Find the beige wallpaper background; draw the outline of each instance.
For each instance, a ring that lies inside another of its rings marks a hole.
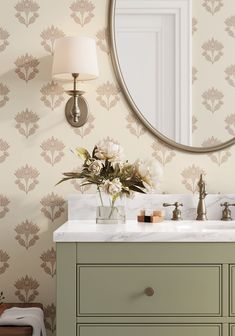
[[[158,142],[137,120],[129,109],[117,85],[112,67],[107,40],[107,20],[108,0],[9,0],[0,2],[0,258],[0,286],[6,301],[16,301],[27,302],[40,301],[45,305],[46,325],[50,335],[55,333],[55,246],[52,240],[53,231],[65,221],[67,216],[66,199],[69,194],[79,192],[91,192],[91,190],[80,190],[78,183],[67,183],[54,187],[62,172],[74,169],[80,164],[70,151],[71,147],[82,146],[92,149],[95,143],[107,137],[111,137],[121,143],[129,160],[140,158],[154,158],[164,167],[164,181],[158,192],[179,193],[195,193],[197,180],[200,173],[206,174],[208,193],[235,193],[234,169],[235,161],[235,146],[226,150],[208,155],[192,155],[173,150]],[[235,32],[235,2],[228,0],[193,0],[193,44],[193,75],[194,79],[193,92],[193,106],[195,122],[195,140],[199,127],[203,127],[205,134],[202,140],[198,135],[198,142],[222,140],[235,132],[235,113],[234,109],[235,91],[235,62],[234,58]],[[60,36],[77,34],[94,37],[97,41],[98,59],[100,70],[100,76],[97,80],[84,84],[90,108],[89,121],[85,126],[77,130],[70,127],[65,120],[64,107],[67,97],[61,84],[51,80],[51,69],[54,40]],[[212,120],[216,120],[218,128],[212,140],[211,127]],[[220,69],[220,78],[213,77],[216,68]],[[206,122],[201,121],[202,114],[206,115]]]
[[[224,141],[228,140],[235,136],[235,116],[233,107],[234,103],[235,83],[235,62],[234,58],[235,52],[235,5],[234,1],[224,0],[207,0],[203,1],[192,0],[193,8],[193,25],[192,29],[193,61],[193,111],[194,115],[193,120],[194,129],[193,136],[193,144],[200,146],[209,146]],[[227,153],[221,161],[228,160],[228,153]]]

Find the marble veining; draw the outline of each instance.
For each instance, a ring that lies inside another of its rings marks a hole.
[[[163,209],[162,205],[164,202],[171,203],[178,201],[183,203],[182,212],[182,218],[185,220],[194,220],[196,217],[196,212],[198,201],[198,194],[193,195],[191,194],[136,194],[134,198],[126,200],[126,214],[128,219],[134,220],[141,209],[151,210],[156,209]],[[97,202],[96,195],[91,194],[81,195],[78,194],[69,196],[68,201],[68,220],[87,219],[94,219],[96,216],[96,208]],[[207,209],[207,215],[209,220],[221,220],[222,209],[220,204],[226,202],[235,203],[235,194],[222,195],[218,194],[208,194],[205,200]],[[170,220],[173,208],[163,208],[166,212],[166,219]],[[231,207],[232,216],[235,220],[235,207]]]
[[[57,242],[235,242],[235,221],[226,222],[218,221],[208,221],[204,222],[198,221],[184,221],[176,222],[167,220],[163,222],[154,224],[148,223],[139,223],[134,220],[128,220],[126,224],[113,225],[107,224],[96,224],[94,220],[71,220],[67,222],[54,232],[54,241]]]

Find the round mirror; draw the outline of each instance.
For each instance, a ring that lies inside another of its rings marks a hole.
[[[162,141],[180,150],[196,153],[206,153],[225,148],[235,143],[235,112],[231,108],[235,101],[235,1],[229,1],[223,4],[223,1],[173,0],[110,0],[109,20],[111,51],[111,56],[118,82],[131,108],[143,124]]]

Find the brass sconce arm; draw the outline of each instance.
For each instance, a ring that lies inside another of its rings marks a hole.
[[[67,121],[74,127],[80,127],[84,125],[86,123],[88,115],[88,105],[86,101],[82,96],[85,92],[83,91],[77,90],[76,83],[77,85],[77,79],[80,75],[78,73],[74,73],[72,74],[73,78],[73,90],[70,90],[66,91],[67,94],[71,96],[71,97],[68,101],[65,108],[65,113]]]
[[[72,113],[74,122],[78,122],[80,115],[80,110],[78,104],[78,99],[77,101],[78,95],[78,91],[76,89],[76,83],[78,75],[77,73],[73,73],[72,75],[74,79],[74,83],[73,96],[73,100],[74,104],[72,109]]]

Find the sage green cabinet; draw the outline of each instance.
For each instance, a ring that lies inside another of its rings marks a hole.
[[[188,324],[182,325],[175,324],[163,325],[123,325],[78,325],[77,330],[77,335],[80,336],[144,336],[194,336],[222,336],[221,329],[221,325],[186,325]]]
[[[80,243],[72,242],[70,243],[57,243],[57,336],[170,336],[235,336],[235,243]]]

